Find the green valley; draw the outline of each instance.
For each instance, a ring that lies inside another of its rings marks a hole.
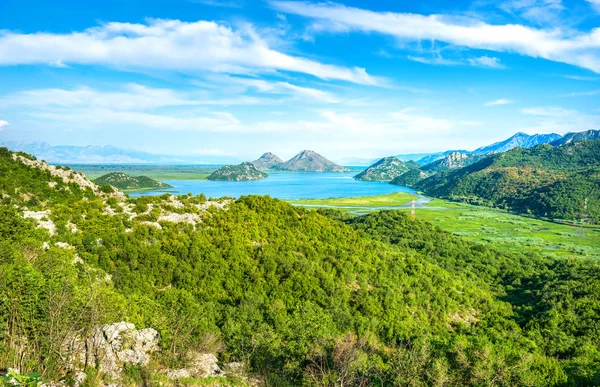
[[[73,170],[51,166],[27,155],[0,149],[0,197],[0,368],[17,366],[26,378],[27,372],[39,372],[42,380],[66,380],[85,374],[86,380],[103,385],[117,380],[124,385],[201,385],[211,382],[240,386],[254,384],[286,386],[317,385],[383,386],[440,384],[513,386],[588,385],[600,382],[598,322],[593,311],[600,306],[600,265],[593,259],[568,259],[538,251],[522,240],[522,249],[482,240],[469,226],[503,238],[510,229],[543,239],[546,234],[565,241],[582,231],[496,212],[435,200],[417,209],[417,220],[410,219],[405,210],[372,211],[363,216],[329,209],[310,210],[267,197],[255,196],[208,201],[203,195],[127,197],[118,191],[106,192]],[[304,204],[319,205],[363,206],[366,210],[404,205],[413,198],[407,193],[395,193],[384,197],[314,201]],[[426,210],[443,228],[462,223],[463,230],[444,231],[424,220]],[[590,251],[598,248],[592,240]]]

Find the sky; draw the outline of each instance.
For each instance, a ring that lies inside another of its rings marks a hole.
[[[389,1],[361,0],[329,2],[262,0],[4,0],[0,1],[0,141],[43,142],[58,145],[108,145],[164,154],[253,159],[270,150],[285,159],[304,149],[312,149],[336,161],[348,157],[373,158],[402,153],[422,153],[453,149],[472,149],[504,139],[517,132],[552,133],[600,129],[600,0],[459,0]]]

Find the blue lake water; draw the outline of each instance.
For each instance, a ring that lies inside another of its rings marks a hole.
[[[203,193],[208,197],[237,197],[250,194],[265,195],[285,200],[294,199],[343,197],[351,197],[377,195],[398,192],[414,192],[411,188],[392,185],[384,182],[370,182],[353,180],[356,171],[348,173],[288,173],[282,172],[270,173],[268,178],[256,181],[233,182],[223,181],[195,180],[173,180],[164,182],[173,186],[173,189],[144,191],[130,193],[131,196],[160,195],[166,192],[174,194],[186,194],[190,192],[195,195]]]

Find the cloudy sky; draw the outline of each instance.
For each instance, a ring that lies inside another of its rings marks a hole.
[[[345,157],[376,157],[402,153],[417,153],[459,148],[471,149],[506,138],[518,131],[530,133],[561,133],[600,128],[600,0],[472,0],[381,1],[363,0],[332,2],[237,0],[2,0],[0,7],[0,139],[7,141],[44,141],[54,145],[111,145],[165,154],[226,155],[247,160],[270,150],[285,158],[303,149],[313,149],[335,160]]]

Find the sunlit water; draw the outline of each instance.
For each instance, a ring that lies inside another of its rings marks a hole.
[[[268,178],[256,181],[231,182],[225,181],[195,180],[183,180],[163,181],[175,188],[167,190],[155,190],[130,193],[131,196],[160,195],[166,192],[174,194],[184,194],[191,193],[195,195],[203,193],[208,197],[237,197],[250,194],[265,195],[285,200],[294,199],[343,197],[352,197],[378,195],[396,192],[414,192],[411,188],[392,185],[384,182],[369,182],[353,180],[353,176],[358,172],[353,171],[349,173],[294,173],[276,172],[270,173]]]

